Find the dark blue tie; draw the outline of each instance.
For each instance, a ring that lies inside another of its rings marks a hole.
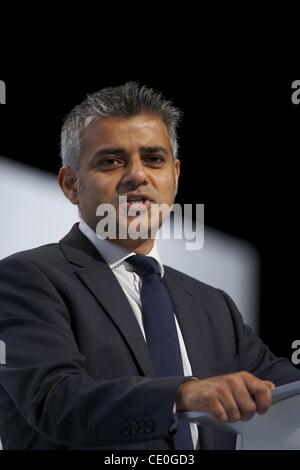
[[[174,310],[170,296],[168,291],[161,276],[158,264],[154,258],[142,255],[134,255],[125,260],[133,266],[135,272],[142,278],[141,297],[143,318],[143,322],[147,344],[152,360],[157,375],[162,377],[173,376],[184,376],[183,368],[180,349],[174,315]],[[174,438],[175,449],[180,450],[192,450],[193,446],[189,423],[183,421],[179,421],[179,426]]]

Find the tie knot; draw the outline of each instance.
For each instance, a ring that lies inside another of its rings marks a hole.
[[[142,255],[137,254],[130,257],[125,260],[130,264],[131,264],[134,269],[134,270],[139,276],[143,278],[149,275],[156,274],[160,275],[160,273],[159,266],[157,262],[153,257]]]

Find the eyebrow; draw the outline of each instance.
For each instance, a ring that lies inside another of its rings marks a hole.
[[[142,153],[156,153],[163,152],[161,153],[167,154],[167,152],[165,148],[161,146],[144,146],[140,148],[140,149]]]
[[[92,158],[93,160],[99,158],[103,157],[107,155],[113,155],[123,157],[128,155],[128,153],[124,148],[114,147],[104,147],[106,148],[100,149],[94,154]],[[165,148],[161,146],[141,146],[140,150],[142,154],[155,153],[161,152],[165,154],[167,154],[167,152]]]
[[[121,148],[106,147],[97,151],[96,151],[92,158],[95,159],[103,156],[110,155],[123,156],[127,154],[126,150]]]

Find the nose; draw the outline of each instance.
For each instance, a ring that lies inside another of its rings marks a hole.
[[[144,167],[142,162],[139,158],[135,158],[130,161],[126,166],[124,175],[122,179],[122,186],[126,188],[136,188],[140,186],[148,183],[147,175]]]

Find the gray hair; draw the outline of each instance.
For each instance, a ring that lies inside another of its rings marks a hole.
[[[178,158],[178,146],[177,129],[182,113],[172,102],[164,99],[160,93],[152,89],[134,82],[128,82],[123,85],[115,87],[106,88],[87,96],[85,100],[71,110],[65,119],[62,127],[61,138],[61,155],[62,163],[78,171],[82,147],[81,137],[83,132],[91,122],[100,119],[112,117],[130,118],[143,113],[154,115],[160,117],[167,127],[170,139],[170,144],[174,159]]]

